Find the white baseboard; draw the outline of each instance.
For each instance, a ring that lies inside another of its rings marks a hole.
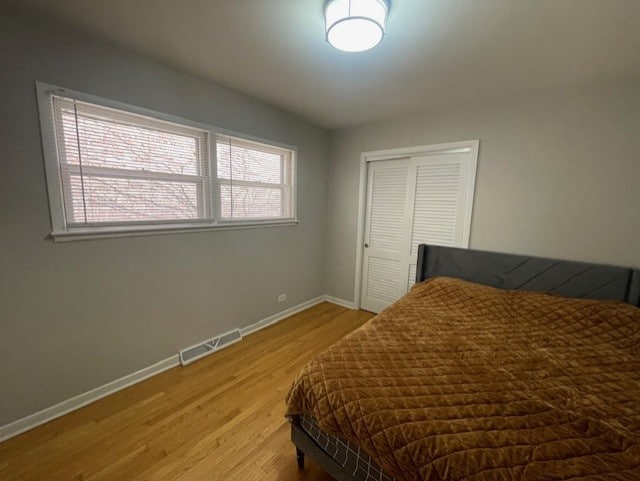
[[[6,425],[0,427],[0,442],[20,434],[52,420],[96,401],[107,396],[162,372],[179,365],[179,356],[175,355],[160,362],[76,396],[49,407]]]
[[[143,369],[66,400],[3,426],[0,426],[0,442],[20,434],[64,415],[132,385],[179,365],[179,356],[175,355]],[[354,310],[354,303],[330,296],[324,295],[307,301],[263,319],[255,323],[240,329],[241,335],[245,336],[278,322],[285,318],[325,301],[333,303]]]
[[[295,314],[318,304],[325,300],[324,296],[319,296],[319,297],[309,300],[285,310],[263,319],[255,323],[240,329],[240,333],[244,336],[262,329],[270,325],[277,323],[285,318]]]
[[[324,300],[352,310],[355,309],[355,303],[353,302],[344,300],[333,296],[328,295],[324,295]]]

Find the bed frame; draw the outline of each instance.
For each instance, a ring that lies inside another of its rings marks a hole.
[[[638,306],[640,299],[640,271],[629,268],[597,264],[491,252],[420,244],[418,251],[416,282],[421,282],[431,277],[442,276],[456,277],[477,283],[509,290],[529,290],[553,293],[569,297],[623,301]]]
[[[640,307],[640,271],[629,268],[597,264],[500,253],[420,244],[418,250],[416,284],[432,277],[443,276],[455,277],[481,284],[511,290],[529,290],[553,293],[569,297],[622,301]],[[291,439],[296,447],[298,467],[303,470],[305,455],[309,456],[337,481],[354,481],[354,477],[328,455],[300,426],[294,416],[291,426]]]

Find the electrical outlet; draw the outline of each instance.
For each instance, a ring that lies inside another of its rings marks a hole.
[[[278,296],[278,301],[279,303],[282,302],[286,301],[286,293],[283,293]]]

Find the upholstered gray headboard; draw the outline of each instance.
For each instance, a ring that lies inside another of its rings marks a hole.
[[[522,289],[556,293],[570,297],[617,300],[628,302],[634,305],[640,305],[640,271],[622,267],[499,253],[420,244],[418,255],[416,281],[421,282],[428,278],[439,276],[447,276],[460,278],[482,284],[505,289]]]

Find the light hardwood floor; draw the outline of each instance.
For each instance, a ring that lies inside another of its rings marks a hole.
[[[284,320],[275,325],[248,336],[241,342],[184,368],[175,368],[0,444],[0,479],[27,481],[169,480],[176,481],[199,480],[235,480],[326,481],[331,479],[308,459],[305,471],[297,470],[294,448],[289,439],[289,426],[283,417],[285,396],[296,373],[307,360],[371,318],[372,314],[362,311],[353,311],[325,302]]]

